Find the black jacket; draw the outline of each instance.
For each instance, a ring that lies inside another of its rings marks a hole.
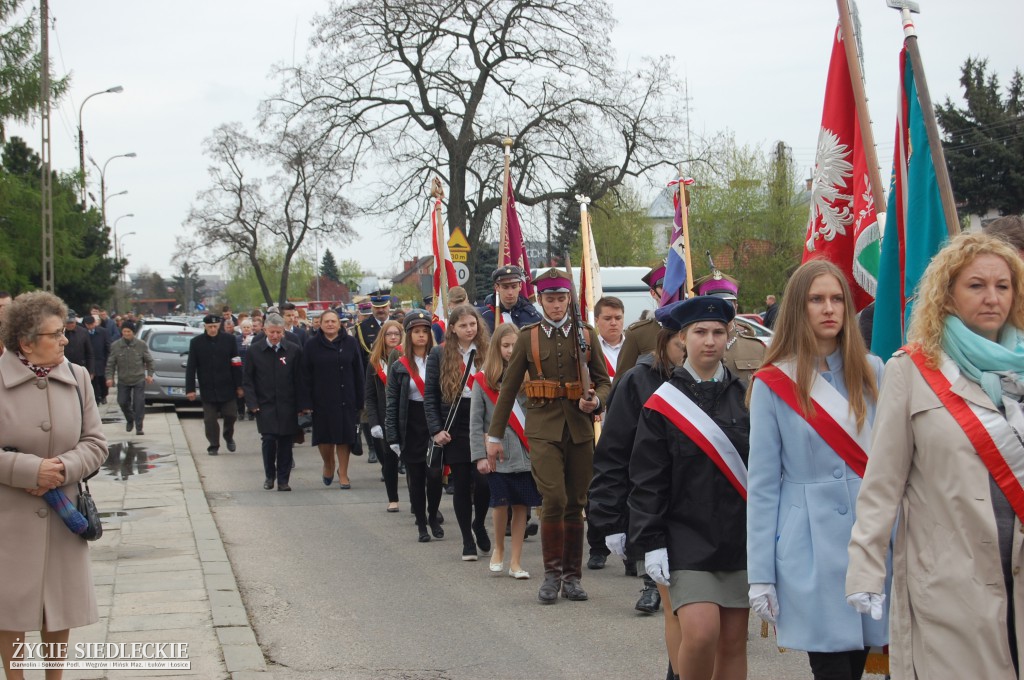
[[[368,365],[366,370],[365,381],[364,409],[369,427],[379,426],[384,428],[386,412],[386,386],[381,381],[377,371],[377,367]],[[385,375],[390,371],[390,364],[396,360],[397,353],[393,351],[387,362],[388,366]]]
[[[427,357],[426,372],[424,378],[426,394],[424,395],[426,416],[429,431],[432,437],[445,428],[444,424],[452,405],[444,401],[440,385],[440,378],[443,362],[443,356],[444,346],[434,346]],[[472,373],[476,373],[479,368],[474,368]],[[463,368],[459,374],[462,375]]]
[[[357,325],[354,335],[359,346],[360,357],[362,362],[363,368],[367,367],[370,352],[383,324],[383,321],[378,321],[372,314],[369,318],[365,319]]]
[[[298,394],[302,391],[301,350],[299,346],[287,340],[282,340],[280,349],[275,352],[265,338],[252,343],[248,350],[243,372],[246,407],[251,411],[257,411],[257,427],[260,434],[293,435],[298,432]]]
[[[233,336],[221,332],[212,337],[205,333],[191,338],[186,369],[186,393],[196,392],[197,378],[202,402],[219,403],[230,401],[237,398],[236,390],[242,386],[241,362],[237,354],[236,342]]]
[[[414,451],[407,449],[406,435],[408,422],[409,386],[410,375],[403,363],[396,359],[390,366],[386,391],[386,406],[384,424],[385,440],[388,445],[399,444],[402,451],[402,459],[408,462],[423,462],[426,457],[426,449]]]
[[[629,534],[636,545],[645,552],[667,547],[670,569],[675,570],[730,571],[746,569],[746,502],[709,457],[691,440],[657,411],[644,408],[641,414],[629,467],[632,490],[628,498]],[[696,383],[685,368],[678,367],[669,381],[717,422],[746,463],[749,449],[749,413],[744,404],[745,384],[727,371],[723,381]]]
[[[594,474],[590,488],[587,521],[604,536],[628,532],[627,499],[631,488],[629,481],[629,465],[633,450],[634,441],[644,404],[654,391],[666,381],[667,377],[654,367],[654,354],[645,354],[638,359],[636,365],[613,382],[607,410],[603,420],[601,436],[596,444],[594,456]]]
[[[94,357],[92,343],[88,332],[82,325],[76,325],[74,329],[66,331],[66,335],[68,342],[64,349],[64,354],[68,361],[85,367],[91,373],[93,373],[94,365]]]
[[[508,311],[514,324],[519,328],[541,321],[541,316],[534,305],[526,298],[520,295],[514,306]],[[494,333],[496,310],[500,303],[495,294],[493,293],[485,299],[484,304],[480,309],[481,314],[492,333]]]
[[[104,376],[112,342],[109,334],[102,327],[98,326],[90,333],[88,330],[91,345],[93,361],[89,368],[91,373],[95,376]]]

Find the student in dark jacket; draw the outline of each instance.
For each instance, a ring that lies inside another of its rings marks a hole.
[[[671,379],[656,390],[642,408],[629,466],[632,489],[628,498],[630,539],[644,552],[645,569],[654,581],[668,587],[671,604],[679,621],[681,636],[675,671],[685,679],[741,678],[746,676],[746,641],[749,607],[747,595],[746,548],[746,465],[749,448],[749,413],[744,405],[746,385],[728,371],[723,362],[728,336],[728,326],[736,312],[725,299],[704,296],[687,299],[670,312],[680,327],[688,356],[683,366],[675,369]]]
[[[298,396],[301,391],[302,372],[300,367],[301,349],[295,344],[284,339],[284,319],[277,314],[268,315],[266,326],[266,337],[253,343],[248,351],[244,369],[244,388],[247,408],[256,414],[257,426],[262,442],[262,451],[265,474],[264,490],[273,489],[276,480],[278,491],[289,491],[294,437],[298,432]]]
[[[80,326],[74,312],[70,312],[65,325],[65,333],[68,343],[65,347],[64,356],[68,361],[84,367],[92,374],[94,361],[92,343],[86,329]]]
[[[541,321],[541,317],[535,306],[521,293],[526,276],[520,267],[513,265],[506,265],[497,268],[492,274],[492,281],[495,291],[486,298],[481,313],[490,333],[494,330],[496,323],[513,323],[518,328]]]
[[[97,404],[105,404],[108,392],[105,376],[107,362],[110,354],[110,349],[112,342],[109,335],[99,323],[98,319],[90,315],[83,318],[83,324],[88,332],[92,350],[93,361],[89,368]]]
[[[397,357],[403,338],[402,324],[394,320],[389,320],[384,323],[372,347],[366,372],[364,407],[377,457],[381,463],[386,492],[388,499],[387,512],[399,512],[398,488],[399,462],[398,456],[384,442],[384,424],[386,412],[386,391],[389,366]]]
[[[643,555],[627,538],[628,519],[627,500],[631,487],[629,480],[629,465],[638,424],[644,405],[653,393],[670,378],[675,368],[682,365],[685,358],[685,347],[679,335],[680,328],[677,321],[668,314],[680,301],[658,309],[654,315],[661,328],[657,337],[654,352],[640,356],[635,366],[614,381],[603,423],[602,434],[595,448],[593,477],[589,493],[588,530],[592,529],[602,537],[610,552],[634,565],[643,560]],[[656,584],[645,571],[642,575],[644,586],[634,609],[653,614],[664,601],[665,637],[671,666],[675,668],[680,639],[679,625],[671,606],[667,587]]]
[[[358,413],[363,408],[365,391],[364,382],[365,374],[356,340],[341,330],[340,317],[335,310],[325,310],[321,316],[321,330],[306,342],[303,349],[304,390],[300,396],[300,409],[311,411],[313,419],[312,444],[317,446],[323,462],[322,480],[326,487],[332,484],[336,463],[340,489],[351,489],[348,471],[350,453],[358,438]]]
[[[197,380],[199,391],[199,397],[203,405],[205,432],[208,442],[207,454],[216,456],[219,452],[220,430],[218,418],[223,418],[223,436],[228,450],[232,452],[236,450],[233,434],[237,415],[237,397],[243,396],[241,366],[234,337],[220,332],[221,318],[211,313],[204,317],[204,334],[195,336],[190,342],[186,371],[186,396],[191,402],[197,398]]]
[[[424,405],[426,364],[428,354],[433,346],[431,315],[418,310],[407,315],[404,323],[406,335],[401,355],[390,365],[386,390],[385,439],[389,447],[406,464],[406,477],[411,507],[416,519],[420,542],[429,542],[432,538],[443,538],[442,518],[439,509],[442,492],[442,463],[439,455],[433,466],[427,467],[426,453],[430,440]]]
[[[443,448],[444,463],[451,469],[450,478],[454,487],[453,504],[463,541],[462,559],[468,562],[478,560],[478,549],[487,555],[491,552],[491,546],[485,523],[490,498],[488,481],[478,471],[471,457],[470,432],[471,385],[462,386],[461,379],[466,369],[470,352],[476,350],[472,375],[480,371],[486,357],[489,341],[489,333],[478,311],[472,305],[460,305],[453,308],[446,323],[445,344],[432,349],[427,361],[425,384],[426,418],[434,442]],[[453,404],[456,408],[455,420],[450,429],[445,429],[445,420]]]

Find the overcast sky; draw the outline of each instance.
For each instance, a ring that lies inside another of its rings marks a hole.
[[[128,212],[135,216],[120,220],[119,233],[136,232],[123,240],[131,271],[144,268],[170,275],[175,239],[196,193],[207,186],[207,160],[202,154],[202,142],[218,124],[235,121],[252,124],[258,102],[277,88],[270,76],[271,64],[304,59],[313,15],[327,10],[328,0],[179,0],[172,2],[125,0],[49,0],[56,31],[51,34],[51,59],[57,72],[72,72],[72,90],[52,119],[52,163],[61,170],[77,169],[77,109],[88,94],[121,84],[125,92],[94,97],[84,108],[85,151],[101,164],[113,155],[134,152],[139,157],[114,159],[107,168],[107,195],[126,190],[129,194],[108,199],[108,224]],[[680,77],[689,81],[691,125],[695,133],[731,130],[739,142],[769,145],[784,139],[805,174],[813,164],[836,10],[832,0],[751,0],[688,2],[661,0],[612,0],[618,23],[610,43],[624,65],[636,65],[643,55],[672,54]],[[1024,3],[1019,0],[921,0],[923,14],[915,15],[926,72],[934,101],[943,102],[948,94],[960,103],[959,69],[966,56],[983,56],[1005,84],[1014,68],[1024,67],[1019,30],[1024,23]],[[897,56],[903,42],[899,14],[880,0],[862,0],[859,4],[868,94],[883,177],[888,180],[894,134]],[[358,259],[371,272],[386,275],[399,269],[404,254],[381,245],[397,241],[369,219],[355,222],[360,236],[349,245],[331,245],[336,257]],[[34,149],[40,146],[38,129],[14,125],[8,135],[22,135]],[[652,196],[670,177],[654,177],[641,190]],[[90,164],[90,190],[99,197],[99,175]],[[421,253],[429,253],[429,238],[423,237]]]

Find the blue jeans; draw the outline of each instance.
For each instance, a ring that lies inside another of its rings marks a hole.
[[[287,484],[289,481],[293,458],[293,443],[294,435],[281,435],[265,433],[261,435],[262,441],[262,451],[266,480],[277,480],[278,484]]]

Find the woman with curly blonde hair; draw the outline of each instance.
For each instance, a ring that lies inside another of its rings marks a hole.
[[[471,352],[475,350],[474,367],[470,367],[471,376],[482,369],[488,352],[489,332],[479,312],[472,305],[462,304],[453,308],[447,321],[444,344],[433,349],[427,359],[425,385],[426,390],[425,405],[427,423],[434,443],[443,448],[443,462],[451,468],[450,480],[454,487],[453,504],[463,540],[462,560],[475,562],[478,558],[478,548],[485,553],[490,553],[492,547],[484,524],[490,497],[487,480],[478,472],[471,458],[470,435],[471,390],[473,383],[472,376],[463,388],[461,381]],[[445,418],[454,404],[456,408],[455,420],[450,429],[446,429]]]
[[[911,342],[887,363],[872,440],[871,454],[857,505],[857,516],[849,549],[850,562],[846,583],[847,601],[859,611],[876,615],[883,607],[887,555],[892,529],[899,517],[892,555],[891,668],[895,678],[981,677],[994,680],[1018,678],[1021,628],[1016,623],[1024,605],[1020,566],[1024,487],[1024,408],[1024,266],[1015,249],[999,239],[983,234],[967,234],[956,237],[932,259],[920,283],[908,335]]]

